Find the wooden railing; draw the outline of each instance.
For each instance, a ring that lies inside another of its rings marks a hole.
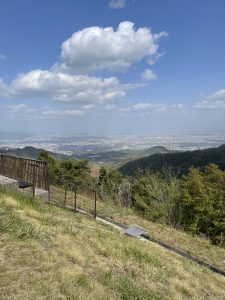
[[[21,181],[25,181],[31,183],[34,187],[43,189],[49,191],[49,180],[48,167],[48,163],[44,161],[37,160],[13,156],[2,154],[0,154],[0,175],[1,175],[17,180]]]

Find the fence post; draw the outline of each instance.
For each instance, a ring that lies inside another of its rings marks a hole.
[[[36,178],[36,174],[35,170],[36,166],[35,164],[31,164],[32,168],[33,177],[33,181],[32,190],[33,198],[35,198],[35,192]]]
[[[48,192],[48,200],[49,204],[51,200],[50,187],[50,177],[49,170],[49,166],[48,162],[45,162],[45,188]]]
[[[66,183],[65,188],[64,201],[64,206],[66,206],[67,190],[67,185]]]
[[[97,202],[96,204],[97,200],[97,194],[95,189],[94,192],[94,217],[96,220],[97,214]]]
[[[75,213],[77,210],[77,190],[75,182],[74,184],[74,207]]]

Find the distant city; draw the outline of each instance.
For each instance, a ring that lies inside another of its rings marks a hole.
[[[225,132],[221,133],[202,133],[172,134],[126,135],[109,135],[105,136],[85,135],[73,135],[69,136],[57,135],[35,135],[10,133],[0,132],[0,148],[22,148],[26,146],[32,146],[36,148],[41,148],[50,151],[68,155],[75,153],[86,153],[91,152],[96,153],[101,152],[123,150],[141,150],[150,148],[156,146],[163,146],[170,150],[176,150],[180,151],[202,149],[219,146],[225,143]]]

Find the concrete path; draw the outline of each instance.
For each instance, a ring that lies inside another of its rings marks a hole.
[[[32,187],[22,188],[24,189],[19,188],[19,181],[11,178],[0,175],[0,185],[8,187],[9,190],[18,191],[24,193],[24,194],[32,196]],[[48,191],[39,188],[35,188],[35,196],[41,197],[42,198],[46,201],[48,201]]]

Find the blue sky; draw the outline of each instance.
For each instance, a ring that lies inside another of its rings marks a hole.
[[[146,133],[154,131],[195,131],[224,130],[225,126],[225,0],[219,0],[96,0],[37,0],[0,0],[0,130],[47,132],[125,133]]]

